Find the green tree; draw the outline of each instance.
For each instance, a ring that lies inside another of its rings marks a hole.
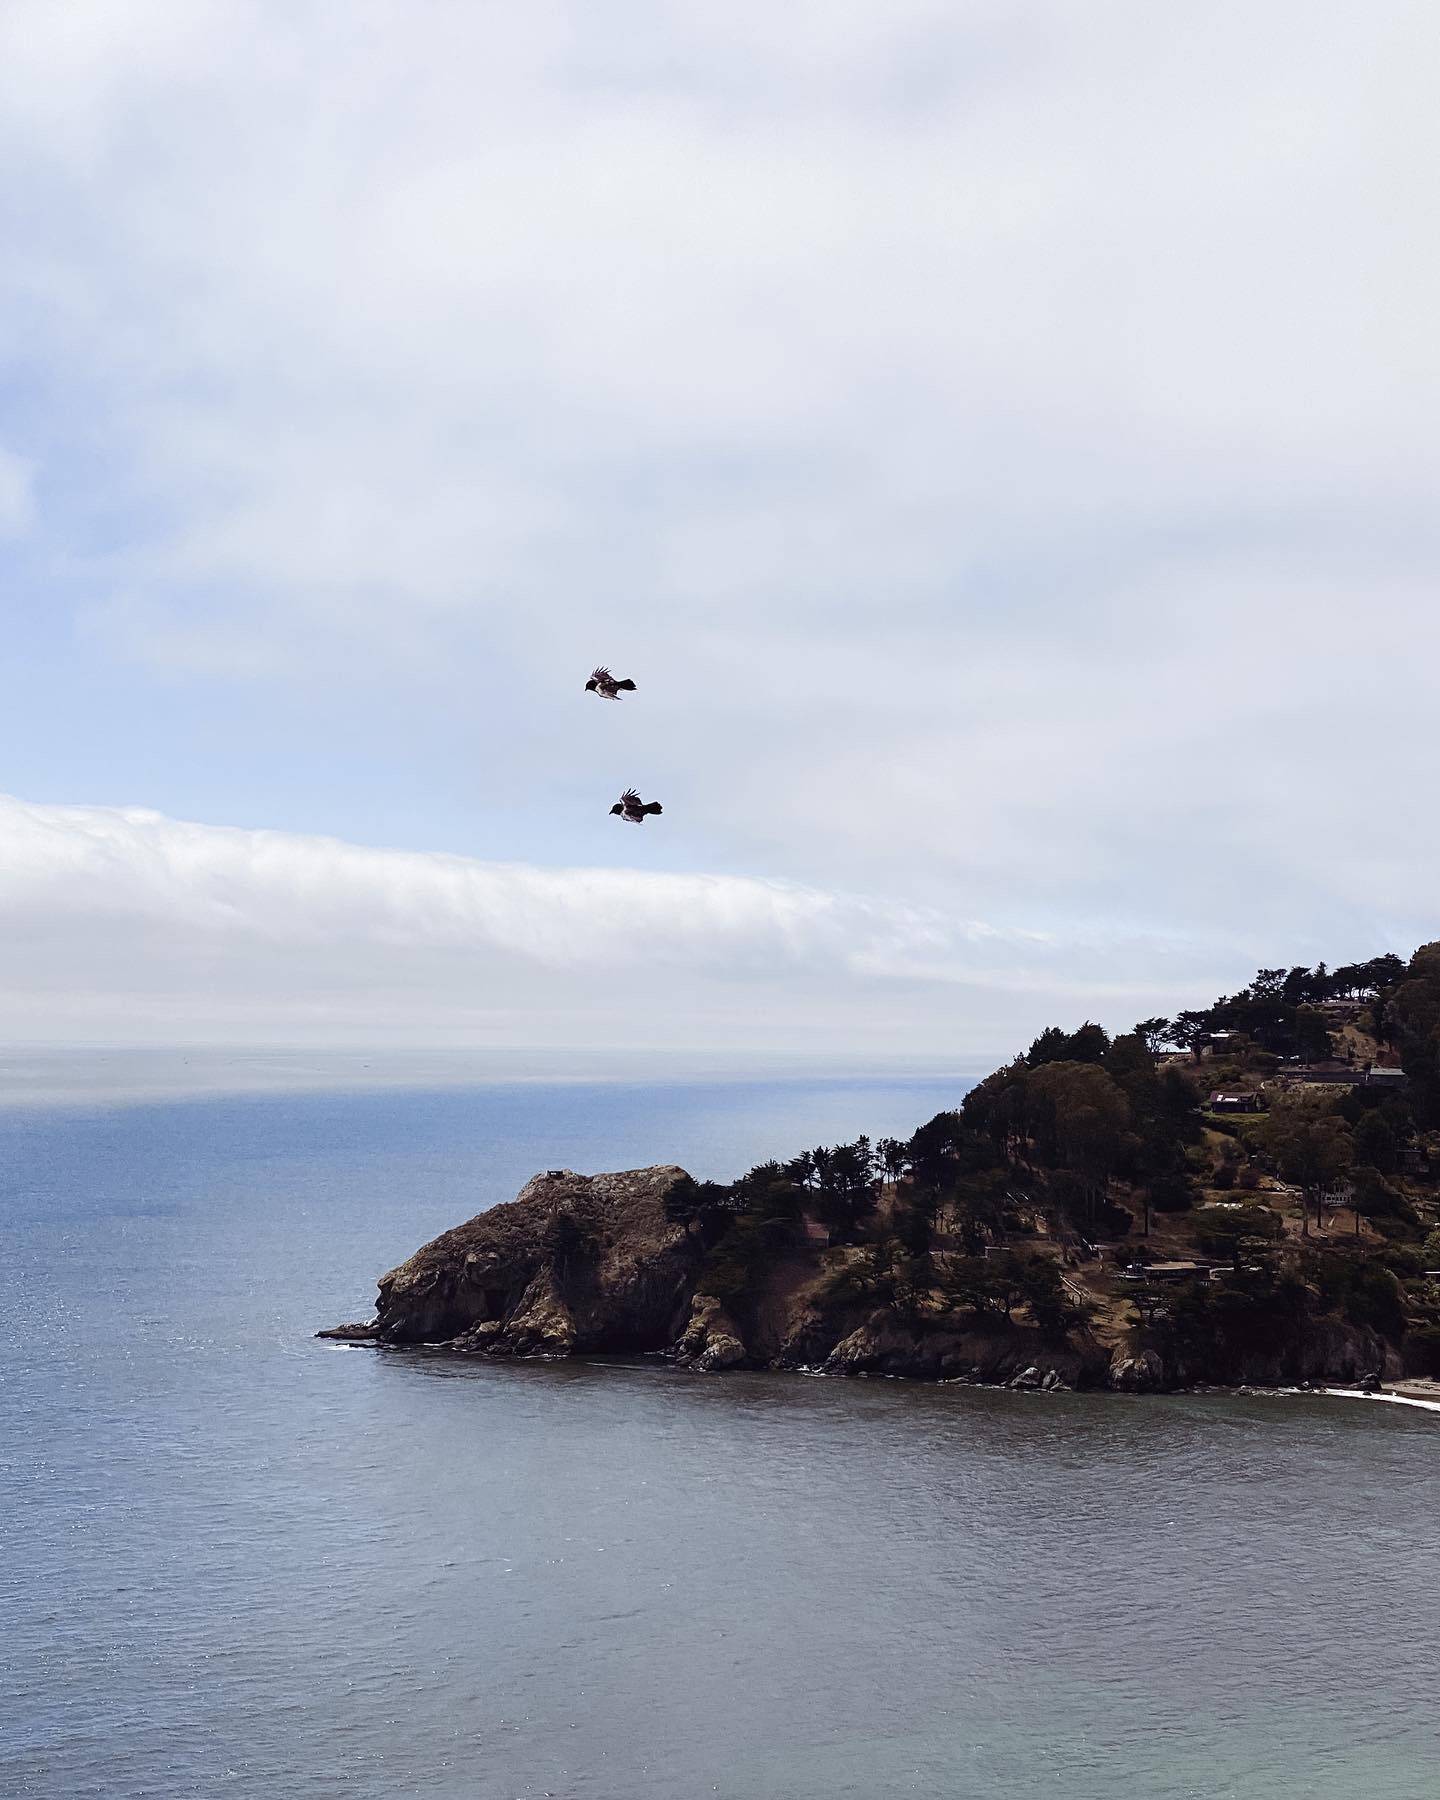
[[[755,1166],[731,1186],[729,1204],[733,1210],[763,1221],[776,1221],[791,1225],[800,1218],[805,1196],[787,1167],[772,1160]]]
[[[1028,1139],[1029,1112],[1026,1096],[1029,1069],[1025,1058],[1020,1058],[991,1074],[969,1091],[962,1102],[960,1119],[965,1130],[989,1141],[1007,1164],[1023,1159]]]
[[[1428,1125],[1440,1125],[1440,941],[1418,948],[1402,978],[1388,995],[1385,1022],[1400,1048],[1402,1065],[1410,1078],[1413,1104],[1417,1117]]]
[[[687,1235],[697,1235],[708,1241],[724,1229],[735,1213],[735,1196],[732,1186],[708,1181],[698,1183],[687,1176],[675,1184],[665,1198],[664,1207],[666,1219],[685,1228]]]
[[[1215,1028],[1212,1011],[1208,1009],[1184,1011],[1178,1013],[1171,1027],[1170,1036],[1172,1042],[1185,1049],[1193,1049],[1201,1037]]]
[[[1138,1029],[1133,1033],[1118,1035],[1111,1041],[1103,1062],[1104,1068],[1133,1101],[1142,1096],[1148,1097],[1156,1091],[1157,1079],[1154,1055]]]
[[[1099,1025],[1087,1020],[1072,1036],[1069,1043],[1067,1060],[1085,1063],[1099,1064],[1104,1062],[1111,1046],[1109,1034]]]
[[[1069,1035],[1057,1027],[1049,1027],[1042,1031],[1031,1044],[1025,1059],[1028,1065],[1033,1068],[1052,1062],[1066,1059],[1070,1040]]]
[[[1035,1137],[1042,1162],[1051,1167],[1068,1169],[1080,1176],[1090,1190],[1092,1211],[1116,1166],[1130,1124],[1131,1112],[1126,1096],[1111,1077],[1093,1063],[1052,1063],[1030,1073],[1025,1086],[1032,1106]]]
[[[893,1185],[897,1185],[910,1165],[907,1145],[901,1140],[891,1137],[883,1137],[876,1143],[876,1152],[886,1181]]]
[[[1258,1254],[1279,1235],[1280,1222],[1268,1208],[1260,1205],[1232,1208],[1209,1208],[1197,1216],[1196,1237],[1200,1247],[1210,1255],[1230,1255],[1234,1269],[1240,1270],[1245,1254]]]
[[[1327,1101],[1292,1101],[1274,1108],[1262,1128],[1261,1139],[1283,1177],[1302,1189],[1302,1230],[1308,1235],[1310,1209],[1315,1211],[1317,1230],[1322,1224],[1323,1192],[1352,1165],[1354,1154],[1351,1136],[1343,1120],[1332,1111]]]
[[[1191,1211],[1195,1202],[1197,1191],[1195,1181],[1182,1169],[1158,1175],[1148,1184],[1146,1226],[1148,1232],[1149,1208],[1169,1214]]]
[[[953,1184],[964,1135],[962,1116],[954,1111],[943,1111],[917,1129],[909,1140],[906,1150],[914,1180],[918,1186],[936,1191],[947,1191]]]
[[[828,1201],[829,1221],[833,1230],[838,1230],[842,1241],[853,1241],[862,1223],[874,1210],[876,1202],[875,1182],[876,1161],[869,1137],[861,1136],[855,1143],[836,1146],[832,1154],[829,1174],[830,1186]]]
[[[1047,1028],[1034,1040],[1026,1057],[1027,1064],[1033,1068],[1060,1061],[1098,1063],[1103,1062],[1110,1047],[1110,1038],[1104,1028],[1087,1020],[1077,1031],[1070,1035],[1055,1027]]]
[[[1312,1007],[1302,1006],[1297,1011],[1295,1021],[1295,1046],[1297,1055],[1308,1061],[1326,1060],[1331,1054],[1330,1028],[1324,1015]]]
[[[1353,1130],[1353,1140],[1356,1159],[1385,1175],[1395,1174],[1399,1164],[1399,1153],[1394,1131],[1380,1110],[1373,1110],[1365,1112]]]
[[[806,1151],[793,1158],[783,1166],[785,1175],[797,1186],[805,1188],[814,1186],[816,1173],[813,1153]]]

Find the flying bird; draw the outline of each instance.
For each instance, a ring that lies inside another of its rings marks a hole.
[[[610,700],[616,700],[622,691],[635,692],[636,685],[632,679],[615,679],[606,667],[597,667],[585,685],[586,691],[596,692],[600,697]]]
[[[633,789],[626,789],[618,802],[610,808],[611,815],[618,815],[630,823],[643,824],[646,816],[650,814],[660,815],[663,809],[659,802],[643,803],[637,791]]]

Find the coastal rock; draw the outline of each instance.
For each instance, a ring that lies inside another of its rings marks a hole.
[[[875,1364],[878,1354],[878,1335],[870,1325],[858,1328],[835,1345],[823,1365],[826,1373],[852,1375],[866,1372]]]
[[[852,1324],[844,1312],[832,1314],[813,1304],[805,1304],[787,1316],[784,1333],[770,1361],[771,1367],[812,1370],[823,1368]]]
[[[692,1302],[690,1317],[675,1347],[675,1359],[683,1365],[706,1371],[716,1371],[738,1366],[748,1360],[748,1352],[738,1327],[716,1297],[697,1293]]]
[[[1211,1385],[1260,1388],[1353,1385],[1369,1374],[1388,1380],[1399,1377],[1403,1365],[1398,1351],[1372,1330],[1332,1318],[1307,1319],[1298,1330],[1273,1349],[1257,1350],[1231,1344],[1219,1337],[1201,1349],[1191,1348],[1182,1356],[1167,1355],[1164,1341],[1118,1354],[1109,1384],[1140,1392]],[[1131,1387],[1127,1370],[1131,1364],[1145,1364],[1141,1388]]]
[[[1160,1357],[1152,1350],[1143,1350],[1133,1354],[1118,1354],[1110,1367],[1107,1385],[1118,1392],[1145,1393],[1161,1391],[1167,1384],[1165,1367]]]
[[[1009,1387],[1018,1391],[1069,1389],[1094,1384],[1103,1377],[1104,1365],[1099,1347],[1084,1339],[1068,1350],[1049,1343],[1032,1327],[995,1325],[988,1329],[958,1330],[942,1321],[903,1325],[881,1311],[841,1338],[822,1365],[825,1373],[851,1375],[874,1373],[923,1379],[946,1379]]]
[[[516,1354],[565,1357],[574,1351],[578,1335],[575,1320],[559,1289],[559,1283],[553,1271],[546,1269],[538,1273],[522,1298],[520,1305],[507,1321],[500,1321],[507,1348]]]
[[[698,1253],[685,1229],[666,1218],[665,1199],[688,1176],[675,1165],[588,1176],[563,1169],[534,1177],[513,1202],[496,1206],[435,1239],[381,1279],[372,1337],[385,1344],[432,1343],[486,1355],[563,1356],[589,1351],[652,1351],[669,1346],[686,1314]]]
[[[1368,1374],[1388,1381],[1399,1376],[1403,1367],[1398,1352],[1374,1331],[1331,1318],[1311,1319],[1275,1349],[1259,1351],[1235,1347],[1219,1337],[1201,1349],[1190,1348],[1184,1356],[1168,1355],[1163,1341],[1134,1343],[1115,1352],[1106,1385],[1120,1392],[1153,1392],[1212,1385],[1263,1389],[1279,1387],[1323,1387],[1329,1384],[1356,1385]]]

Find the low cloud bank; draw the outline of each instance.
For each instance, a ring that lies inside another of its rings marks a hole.
[[[949,917],[937,910],[754,877],[604,868],[562,869],[370,848],[326,838],[180,822],[146,809],[39,805],[0,797],[0,983],[12,1041],[395,1041],[749,1050],[840,1055],[980,1055],[1005,1048],[1039,1018],[1100,1008],[1127,1016],[1194,955],[1163,944],[1057,942],[1041,932]]]

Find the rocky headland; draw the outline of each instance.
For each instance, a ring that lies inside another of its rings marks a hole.
[[[661,1353],[695,1369],[769,1368],[950,1378],[1048,1388],[1103,1384],[1110,1362],[1095,1340],[1058,1341],[1012,1320],[907,1321],[836,1284],[835,1277],[864,1258],[859,1246],[825,1246],[810,1234],[756,1272],[748,1291],[724,1301],[704,1288],[713,1228],[679,1222],[677,1198],[700,1191],[684,1169],[663,1166],[589,1176],[565,1170],[536,1175],[512,1202],[492,1208],[433,1240],[379,1280],[375,1320],[323,1330],[318,1336],[394,1346],[425,1345],[495,1357],[564,1357],[577,1354]]]
[[[435,1239],[380,1280],[374,1321],[331,1327],[319,1336],[399,1347],[423,1345],[496,1358],[658,1353],[702,1372],[744,1368],[953,1380],[1039,1390],[1102,1388],[1139,1392],[1214,1383],[1275,1384],[1393,1378],[1403,1366],[1394,1349],[1373,1331],[1323,1319],[1279,1345],[1241,1357],[1169,1357],[1142,1333],[1108,1331],[1077,1307],[1073,1321],[1049,1329],[997,1307],[948,1308],[922,1299],[906,1306],[870,1289],[871,1251],[864,1245],[828,1245],[812,1226],[723,1300],[705,1289],[716,1264],[706,1229],[676,1222],[677,1202],[697,1188],[683,1169],[665,1166],[589,1176],[566,1170],[537,1175],[511,1203],[494,1207]]]
[[[1406,965],[1394,957],[1328,970],[1262,970],[1248,989],[1173,1021],[1152,1019],[1115,1038],[1094,1025],[1050,1032],[907,1139],[826,1147],[759,1166],[731,1184],[699,1182],[674,1164],[593,1176],[560,1169],[535,1176],[516,1198],[444,1233],[380,1279],[375,1318],[319,1336],[503,1358],[658,1353],[699,1371],[767,1368],[973,1381],[1025,1389],[1100,1388],[1137,1392],[1215,1385],[1365,1384],[1440,1375],[1440,946],[1426,946]]]

